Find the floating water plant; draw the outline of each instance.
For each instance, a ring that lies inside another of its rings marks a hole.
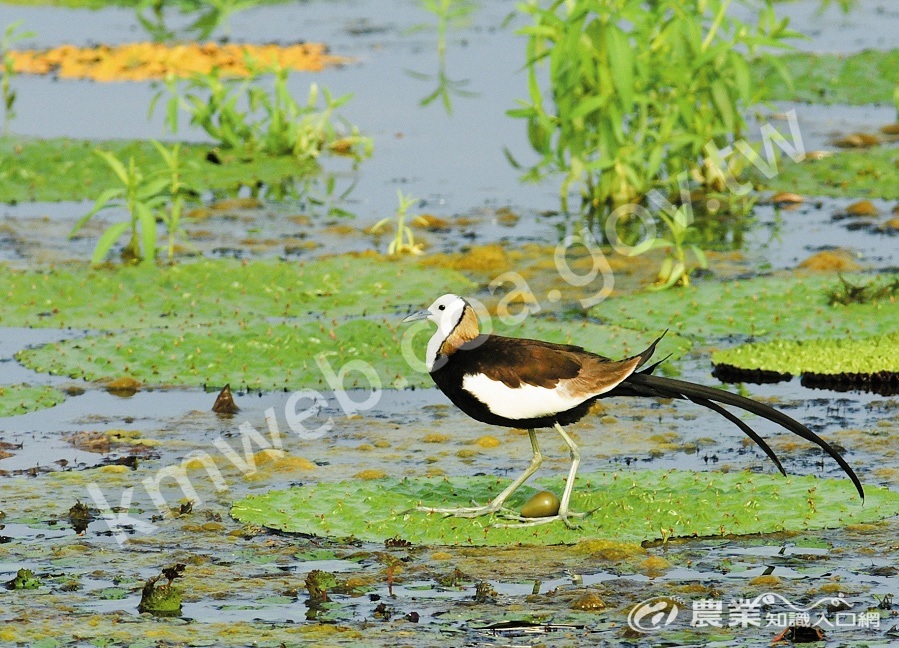
[[[757,190],[787,190],[801,194],[844,198],[851,190],[851,196],[890,199],[899,199],[899,149],[888,146],[876,146],[863,150],[845,150],[826,157],[796,162],[784,160],[776,176],[769,179],[756,170],[749,173]]]
[[[467,290],[473,284],[456,271],[393,261],[374,255],[350,255],[324,258],[300,264],[271,261],[198,260],[165,268],[155,267],[87,268],[81,265],[62,266],[46,271],[19,271],[0,265],[0,323],[4,326],[69,327],[99,330],[150,328],[195,329],[199,325],[238,325],[263,317],[294,319],[357,317],[362,313],[404,315],[430,298],[432,290]]]
[[[37,371],[95,381],[126,374],[146,385],[223,385],[227,383],[261,389],[333,388],[328,382],[326,366],[335,372],[349,361],[368,362],[383,387],[428,386],[432,383],[424,369],[424,359],[402,353],[402,332],[395,329],[398,317],[393,321],[382,318],[352,319],[339,323],[317,321],[279,323],[255,322],[250,324],[168,330],[146,329],[69,340],[19,352],[16,357],[20,362]],[[496,330],[505,334],[532,337],[602,349],[611,356],[625,356],[648,342],[643,333],[585,323],[576,325],[529,318],[521,324],[507,326],[497,323]],[[691,343],[669,334],[662,343],[660,352],[681,355]],[[354,386],[350,381],[358,379],[360,388],[370,387],[364,375],[351,373],[346,387]]]
[[[0,417],[14,416],[29,412],[52,407],[64,401],[66,397],[62,391],[49,386],[33,386],[26,384],[17,384],[13,385],[0,385]]]
[[[246,157],[265,156],[289,156],[303,163],[312,164],[324,151],[349,156],[357,162],[371,156],[372,140],[361,135],[355,127],[339,121],[335,116],[335,111],[352,99],[350,94],[335,98],[327,89],[310,83],[307,103],[301,106],[293,97],[288,87],[289,68],[276,62],[255,59],[247,54],[245,63],[250,73],[246,79],[229,78],[221,69],[213,68],[210,72],[195,74],[185,81],[171,75],[166,78],[165,85],[170,96],[166,103],[166,124],[173,133],[178,133],[178,112],[185,109],[190,115],[191,124],[199,126],[222,148],[234,150]],[[273,74],[275,87],[270,91],[261,85],[260,80],[267,74]],[[150,113],[162,95],[160,90],[151,103]],[[321,99],[324,107],[318,107]]]
[[[6,590],[14,590],[37,589],[41,584],[40,580],[30,569],[24,568],[20,568],[14,578],[6,583],[5,584]]]
[[[713,363],[734,379],[739,379],[739,372],[763,371],[811,377],[811,383],[823,384],[829,383],[860,387],[867,385],[894,384],[894,392],[899,392],[899,330],[888,335],[857,338],[847,338],[788,340],[779,339],[767,342],[747,344],[715,352],[712,356]]]
[[[656,294],[634,294],[606,300],[591,309],[592,316],[626,327],[651,331],[671,330],[691,338],[702,339],[739,335],[760,337],[774,335],[792,337],[831,337],[885,334],[895,330],[899,315],[899,301],[883,300],[865,304],[829,305],[824,291],[835,283],[832,276],[774,276],[727,282],[708,280]]]
[[[581,476],[572,503],[578,510],[597,510],[581,521],[582,529],[568,529],[563,523],[523,528],[493,528],[490,524],[503,521],[495,518],[465,519],[411,511],[415,505],[446,506],[467,500],[487,501],[505,487],[507,480],[488,476],[474,477],[389,479],[316,484],[249,496],[233,504],[231,514],[239,521],[288,532],[334,538],[351,537],[376,543],[398,536],[417,545],[454,545],[567,544],[597,538],[629,543],[676,537],[712,537],[832,528],[882,519],[899,513],[899,493],[868,485],[863,507],[849,481],[802,476],[781,477],[747,472],[716,473],[653,470],[626,472],[601,472]],[[508,505],[519,508],[536,489],[523,488]],[[538,479],[540,486],[561,493],[561,479]]]
[[[347,58],[328,55],[326,45],[307,43],[286,46],[270,45],[200,43],[183,43],[173,46],[145,42],[80,48],[72,45],[64,45],[50,49],[9,51],[13,71],[22,74],[54,74],[63,79],[84,78],[99,81],[145,81],[151,79],[162,79],[168,76],[187,77],[193,74],[208,74],[217,68],[224,76],[237,77],[252,76],[254,72],[247,63],[247,57],[258,61],[276,62],[283,67],[294,70],[319,71],[326,67],[349,62]]]
[[[101,158],[94,153],[97,148],[124,160],[134,157],[137,166],[148,173],[165,170],[158,153],[148,141],[103,141],[9,137],[0,139],[0,202],[94,200],[106,190],[116,188],[118,180]],[[209,144],[182,144],[181,151],[185,183],[218,194],[234,195],[247,188],[257,194],[266,191],[311,199],[320,182],[327,181],[327,176],[318,181],[320,169],[314,164],[299,164],[293,156],[258,156],[248,161],[235,154],[219,150],[216,156],[210,156]]]
[[[858,283],[853,282],[840,275],[839,285],[826,289],[827,298],[830,305],[840,304],[847,305],[853,303],[864,304],[883,300],[890,301],[899,297],[899,275],[882,280],[877,278]]]
[[[792,52],[780,55],[776,60],[762,59],[755,61],[751,69],[755,82],[767,86],[771,100],[807,102],[818,104],[851,104],[890,103],[895,86],[895,73],[899,65],[899,49],[870,49],[849,55],[822,53]],[[788,72],[793,83],[787,84],[779,74],[776,66],[783,66]]]
[[[181,612],[182,598],[181,590],[173,586],[173,581],[181,576],[185,568],[184,564],[179,564],[163,569],[161,574],[151,578],[147,581],[142,589],[140,602],[137,610],[142,613],[149,613],[155,616],[164,617],[178,616]],[[168,580],[165,584],[159,584],[159,580],[164,577]]]

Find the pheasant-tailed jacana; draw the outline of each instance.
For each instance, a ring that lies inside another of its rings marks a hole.
[[[731,405],[763,417],[818,445],[840,465],[864,499],[864,490],[854,471],[833,447],[801,423],[766,405],[729,392],[684,381],[651,375],[658,363],[646,366],[661,336],[640,354],[617,361],[589,352],[580,347],[533,340],[480,334],[477,316],[469,303],[457,295],[448,294],[439,298],[426,310],[410,314],[403,322],[429,319],[438,325],[427,346],[426,366],[437,387],[468,416],[485,423],[528,430],[534,456],[525,471],[487,505],[446,509],[423,507],[419,510],[473,517],[500,512],[505,502],[540,466],[542,459],[535,432],[535,428],[554,427],[570,449],[571,465],[557,515],[540,518],[524,524],[540,524],[556,520],[575,526],[570,518],[586,515],[569,511],[570,500],[580,460],[579,448],[561,426],[581,420],[596,399],[620,396],[686,399],[712,410],[729,420],[760,446],[782,474],[786,473],[779,459],[763,439],[743,421],[718,404]]]

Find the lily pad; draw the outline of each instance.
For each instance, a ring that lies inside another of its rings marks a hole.
[[[724,473],[652,470],[632,472],[601,472],[579,476],[572,503],[574,510],[596,510],[581,521],[582,528],[571,530],[560,522],[521,528],[499,528],[491,525],[503,522],[495,517],[468,519],[409,510],[419,504],[438,507],[465,506],[473,499],[484,502],[497,494],[509,481],[489,476],[441,478],[390,479],[317,484],[252,495],[233,504],[231,514],[237,520],[282,531],[331,538],[353,537],[378,543],[396,536],[420,545],[542,545],[575,543],[591,538],[612,539],[621,542],[638,542],[670,537],[707,537],[833,528],[883,519],[899,514],[899,493],[877,487],[868,487],[866,502],[862,504],[849,481],[802,476],[789,478],[745,472]],[[516,511],[536,490],[525,486],[507,504]],[[538,479],[541,488],[562,492],[562,479]]]
[[[831,276],[777,276],[729,282],[709,281],[695,282],[690,287],[673,289],[660,293],[641,293],[607,300],[590,310],[593,316],[625,327],[653,331],[669,329],[680,335],[701,340],[735,335],[803,337],[835,337],[886,334],[895,330],[899,319],[899,302],[889,299],[863,304],[829,305],[826,290],[839,281]]]
[[[325,314],[330,318],[353,314],[405,314],[409,309],[431,301],[439,291],[463,291],[473,284],[455,271],[399,262],[377,256],[346,255],[326,258],[302,264],[271,261],[242,262],[229,260],[206,260],[169,267],[129,267],[91,269],[81,265],[64,266],[50,271],[19,271],[0,266],[0,326],[65,327],[105,330],[126,328],[195,328],[200,325],[237,325],[264,317],[294,318]]]
[[[754,61],[751,67],[756,81],[765,85],[769,100],[792,101],[832,104],[836,103],[857,105],[875,103],[892,103],[895,86],[895,71],[899,65],[899,49],[886,50],[871,49],[850,55],[823,53],[792,52],[776,57],[779,63],[785,67],[792,78],[792,88],[785,82],[769,60],[762,58]]]
[[[133,156],[138,167],[149,174],[163,168],[159,155],[149,141],[117,141],[73,140],[60,138],[42,139],[19,137],[0,137],[0,202],[61,201],[95,199],[118,182],[105,163],[94,151],[99,149],[113,154],[126,162]],[[314,177],[321,169],[312,162],[302,163],[294,156],[257,156],[251,160],[229,159],[224,164],[213,164],[206,160],[210,144],[186,144],[181,148],[185,166],[185,180],[189,185],[213,190],[233,191],[260,183],[273,186],[285,180]]]
[[[788,191],[806,195],[838,197],[852,196],[891,199],[899,199],[899,149],[887,146],[877,146],[863,150],[847,150],[819,160],[808,160],[797,163],[785,158],[778,166],[778,174],[769,180],[757,170],[750,171],[750,177],[758,190]]]
[[[126,374],[145,385],[221,385],[228,383],[262,389],[334,388],[326,378],[327,365],[335,375],[349,362],[361,360],[371,365],[383,387],[431,386],[432,382],[423,367],[425,347],[434,327],[423,327],[409,341],[411,356],[403,353],[403,336],[411,329],[401,325],[399,316],[394,319],[359,319],[342,322],[269,323],[258,322],[240,327],[204,327],[191,330],[140,330],[68,340],[18,352],[16,358],[32,370],[94,381]],[[524,323],[513,326],[497,325],[497,331],[512,335],[534,337],[557,342],[578,344],[610,356],[622,357],[646,348],[652,338],[644,333],[586,323],[574,324],[528,318]],[[691,346],[688,340],[671,335],[664,339],[658,352],[660,358],[666,354],[681,355]],[[359,387],[367,388],[371,385],[363,374],[352,371],[343,385],[347,388],[356,386],[352,380],[361,380]]]
[[[31,386],[27,384],[18,384],[14,385],[0,385],[0,417],[13,416],[52,407],[64,401],[66,397],[63,392],[49,386]]]
[[[853,339],[837,338],[833,339],[781,340],[747,344],[713,353],[712,360],[715,365],[728,365],[742,369],[772,371],[797,375],[809,373],[823,374],[899,372],[899,331],[888,335]]]

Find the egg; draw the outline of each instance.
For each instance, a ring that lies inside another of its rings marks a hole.
[[[560,507],[560,500],[554,493],[547,491],[541,491],[532,496],[522,507],[520,513],[522,517],[533,518],[547,517],[557,515]]]

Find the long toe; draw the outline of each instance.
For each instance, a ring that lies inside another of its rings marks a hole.
[[[448,516],[471,518],[484,516],[502,512],[504,514],[511,511],[502,507],[487,504],[483,506],[467,507],[439,508],[420,506],[415,507],[411,510],[422,512],[442,514]]]
[[[573,518],[583,518],[593,513],[596,509],[583,512],[568,511],[560,513],[556,515],[536,518],[527,518],[513,512],[504,513],[503,517],[514,520],[516,522],[498,523],[491,526],[501,528],[520,528],[537,526],[557,521],[563,521],[569,529],[576,529],[581,527]]]

